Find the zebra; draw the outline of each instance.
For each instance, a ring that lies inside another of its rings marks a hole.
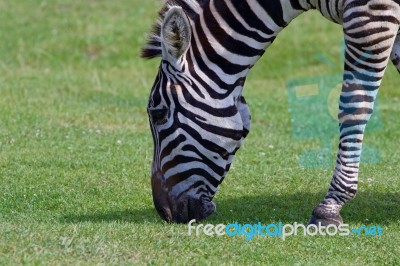
[[[314,208],[309,224],[338,225],[343,223],[340,211],[346,202],[355,197],[357,189],[359,166],[365,127],[373,112],[374,102],[386,68],[390,58],[400,73],[400,0],[185,0],[166,0],[142,53],[142,58],[162,57],[158,72],[150,94],[147,109],[154,145],[154,154],[151,172],[151,180],[153,201],[158,214],[167,222],[186,223],[193,219],[198,221],[206,218],[215,211],[216,207],[212,200],[231,165],[235,154],[250,131],[251,114],[242,93],[246,78],[250,70],[277,36],[294,18],[311,9],[316,9],[327,19],[342,26],[345,43],[345,59],[342,90],[340,95],[338,112],[340,139],[334,172],[326,197]]]

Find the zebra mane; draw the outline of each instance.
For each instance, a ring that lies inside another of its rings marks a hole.
[[[163,0],[164,5],[159,12],[159,18],[153,26],[148,36],[147,45],[142,49],[141,56],[143,58],[151,59],[152,58],[159,57],[162,55],[161,40],[161,26],[164,19],[165,15],[169,9],[173,6],[177,6],[181,7],[190,20],[194,20],[198,15],[197,10],[208,0]]]

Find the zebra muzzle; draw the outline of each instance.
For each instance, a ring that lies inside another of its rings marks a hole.
[[[161,218],[170,223],[187,223],[194,218],[197,222],[198,221],[205,219],[215,211],[216,205],[212,202],[208,200],[204,199],[199,199],[187,196],[179,199],[169,196],[165,194],[162,194],[157,196],[153,195],[154,204],[157,211]]]
[[[160,171],[156,171],[152,176],[151,182],[152,184],[152,192],[155,208],[162,219],[170,223],[187,223],[194,218],[197,221],[203,220],[213,213],[216,209],[216,206],[209,197],[205,196],[198,198],[185,194],[181,195],[178,197],[171,194],[163,176]]]

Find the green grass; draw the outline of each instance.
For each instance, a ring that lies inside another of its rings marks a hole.
[[[144,61],[139,58],[139,50],[145,42],[147,32],[156,16],[159,2],[146,0],[90,1],[10,1],[0,0],[0,265],[15,264],[41,265],[148,264],[236,264],[346,265],[385,264],[400,264],[400,181],[399,177],[400,101],[400,78],[393,66],[389,67],[380,92],[380,105],[383,129],[366,135],[365,143],[379,148],[382,158],[379,164],[361,166],[359,195],[343,209],[342,216],[352,226],[380,224],[384,229],[384,237],[293,237],[285,240],[261,237],[248,241],[241,237],[189,237],[186,225],[166,225],[153,209],[149,175],[152,156],[152,142],[145,109],[149,92],[157,70],[158,60]],[[323,75],[339,72],[341,28],[325,20],[315,11],[300,17],[283,32],[251,73],[244,93],[253,114],[252,131],[239,152],[232,168],[215,199],[219,210],[204,223],[261,222],[307,223],[312,209],[324,197],[333,169],[301,169],[298,164],[299,155],[305,150],[314,149],[321,145],[317,140],[298,141],[292,138],[285,81],[292,78]],[[333,63],[332,67],[318,60],[316,53],[324,53]],[[338,144],[332,139],[332,148]]]

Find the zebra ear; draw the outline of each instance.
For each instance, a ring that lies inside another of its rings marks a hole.
[[[188,48],[190,43],[191,37],[191,29],[189,21],[186,15],[181,7],[173,6],[168,10],[162,23],[161,32],[162,46],[162,50],[163,58],[168,60],[172,58],[176,60],[184,54]]]

